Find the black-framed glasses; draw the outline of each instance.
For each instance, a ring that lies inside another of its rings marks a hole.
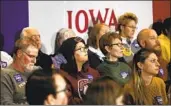
[[[28,53],[21,49],[21,51],[27,55],[29,57],[33,59],[36,59],[36,56],[28,54]]]
[[[119,47],[123,47],[124,44],[122,43],[114,43],[116,44],[112,44],[109,46],[117,45]]]
[[[78,51],[78,50],[82,52],[87,52],[88,51],[88,47],[86,45],[85,47],[81,47],[77,49],[74,50],[77,51]]]

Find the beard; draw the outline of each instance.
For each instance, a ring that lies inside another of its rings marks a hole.
[[[158,56],[162,55],[161,54],[161,46],[158,45],[154,47],[154,51],[157,55]]]
[[[24,71],[30,73],[36,70],[41,69],[43,69],[39,66],[31,65],[27,64],[29,65],[25,65],[25,67]]]
[[[32,72],[34,68],[34,65],[28,65],[30,64],[26,65],[25,66],[25,67],[24,71],[27,72]]]

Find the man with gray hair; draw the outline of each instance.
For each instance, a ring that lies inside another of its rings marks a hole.
[[[28,38],[21,38],[15,42],[15,49],[13,58],[13,62],[10,66],[6,68],[1,71],[1,89],[0,100],[1,98],[0,104],[2,105],[6,105],[23,104],[27,104],[26,98],[25,95],[25,86],[27,79],[30,74],[34,69],[35,66],[34,65],[36,62],[36,58],[38,54],[38,45],[32,40]]]
[[[40,35],[39,31],[35,28],[31,27],[26,27],[25,29],[24,27],[20,35],[21,38],[25,38],[26,37],[31,39],[37,43],[38,45],[39,53],[38,51],[38,56],[37,56],[35,65],[38,66],[39,66],[45,70],[50,71],[51,71],[52,66],[53,62],[52,61],[51,56],[48,55],[44,53],[40,50],[42,46],[41,39],[40,40]]]

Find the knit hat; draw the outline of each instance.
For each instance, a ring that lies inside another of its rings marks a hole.
[[[65,66],[65,71],[67,71],[73,73],[77,73],[77,67],[74,56],[75,46],[76,48],[77,43],[81,42],[85,44],[84,40],[82,38],[78,37],[73,37],[71,38],[70,38],[64,41],[59,49],[59,53],[63,53],[62,54],[65,58],[67,60],[67,64]]]

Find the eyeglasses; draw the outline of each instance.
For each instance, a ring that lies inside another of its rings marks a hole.
[[[82,47],[75,50],[75,51],[79,51],[78,50],[82,52],[87,52],[88,51],[88,47],[86,46],[84,47]]]
[[[23,50],[20,50],[24,53],[29,57],[33,59],[36,59],[36,56],[28,54],[28,53]]]
[[[122,26],[128,27],[133,29],[137,29],[138,28],[134,26],[130,26],[124,25]]]
[[[117,45],[119,47],[123,47],[124,44],[122,43],[114,43],[116,44],[112,44],[109,46]]]

